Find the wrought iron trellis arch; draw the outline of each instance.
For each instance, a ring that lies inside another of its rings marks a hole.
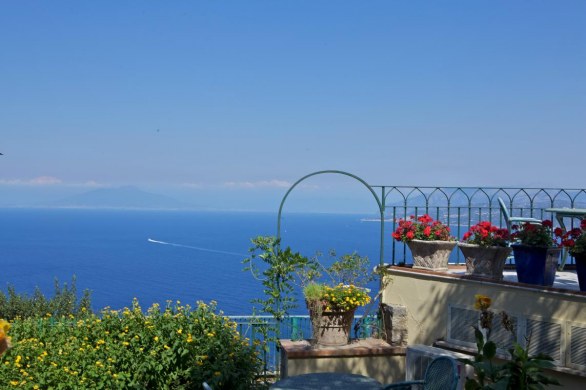
[[[311,173],[296,181],[288,190],[281,201],[278,213],[277,230],[277,239],[281,239],[281,217],[284,204],[287,198],[293,189],[304,180],[317,175],[326,174],[341,174],[352,178],[363,184],[371,193],[376,200],[380,215],[380,244],[379,259],[380,265],[383,265],[384,253],[384,205],[379,198],[371,186],[363,179],[353,174],[347,172],[336,170],[325,170]]]

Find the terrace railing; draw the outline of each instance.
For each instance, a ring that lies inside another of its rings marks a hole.
[[[242,336],[248,339],[252,345],[256,340],[262,341],[266,333],[271,329],[275,329],[276,325],[275,319],[271,316],[229,316],[230,320],[234,321],[237,325],[237,329]],[[308,315],[292,315],[284,319],[279,325],[279,337],[285,339],[299,340],[312,338],[311,322]],[[269,342],[264,350],[261,351],[261,355],[264,365],[264,371],[267,376],[278,376],[280,369],[280,358],[278,345],[274,342]],[[372,336],[378,326],[376,316],[369,316],[362,321],[362,315],[355,315],[351,333],[352,338],[363,338]],[[360,323],[359,327],[355,326]]]
[[[469,228],[480,221],[488,221],[502,227],[506,226],[500,211],[498,197],[504,200],[512,216],[527,216],[542,219],[551,219],[556,225],[557,222],[552,214],[544,210],[548,208],[586,208],[586,189],[502,187],[454,187],[396,186],[374,185],[373,187],[379,194],[385,213],[384,233],[385,241],[385,261],[394,264],[407,261],[407,249],[404,245],[389,238],[392,231],[396,229],[399,219],[415,215],[427,214],[449,225],[454,236],[460,239]],[[463,259],[459,251],[453,251],[451,262],[460,263]],[[571,228],[577,225],[576,220],[566,222],[566,227]]]

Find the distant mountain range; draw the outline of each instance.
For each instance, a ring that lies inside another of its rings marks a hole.
[[[102,188],[90,191],[80,194],[64,198],[50,203],[46,206],[53,207],[88,208],[114,208],[137,209],[193,209],[197,206],[185,203],[168,196],[147,192],[139,189],[133,186],[125,186],[116,188]]]

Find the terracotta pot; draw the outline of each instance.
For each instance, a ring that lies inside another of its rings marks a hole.
[[[490,247],[482,247],[476,244],[458,243],[458,246],[465,258],[466,264],[466,275],[469,275],[497,280],[503,280],[503,271],[505,263],[512,250],[511,248],[507,247],[494,246]]]
[[[407,244],[411,251],[413,258],[413,268],[433,270],[434,271],[448,271],[448,262],[450,254],[457,243],[454,241],[438,241],[412,240],[407,242]]]

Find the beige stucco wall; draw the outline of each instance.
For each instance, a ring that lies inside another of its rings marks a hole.
[[[317,372],[343,372],[364,375],[375,379],[384,384],[405,380],[405,356],[376,356],[366,357],[362,356],[360,357],[323,357],[317,358],[287,359],[287,376],[292,376]]]
[[[586,295],[555,291],[538,288],[522,287],[517,284],[508,284],[458,278],[444,274],[417,272],[405,268],[393,267],[388,270],[388,276],[391,280],[384,292],[382,302],[388,304],[398,304],[407,307],[408,345],[418,344],[431,345],[437,340],[447,338],[448,304],[473,308],[475,294],[482,294],[491,297],[493,301],[492,309],[498,312],[503,310],[513,315],[536,316],[545,319],[551,318],[559,322],[569,321],[586,324]],[[586,388],[586,378],[563,374],[554,374],[568,387]]]
[[[499,283],[458,278],[438,274],[403,271],[397,267],[387,271],[391,280],[383,294],[382,303],[401,304],[408,309],[409,344],[431,344],[438,339],[446,337],[448,313],[448,304],[472,307],[474,303],[474,294],[482,294],[491,297],[493,301],[492,308],[496,311],[504,310],[511,314],[536,315],[561,321],[573,321],[586,324],[586,295],[569,294],[547,291],[537,288],[525,288],[515,284],[508,285]]]

